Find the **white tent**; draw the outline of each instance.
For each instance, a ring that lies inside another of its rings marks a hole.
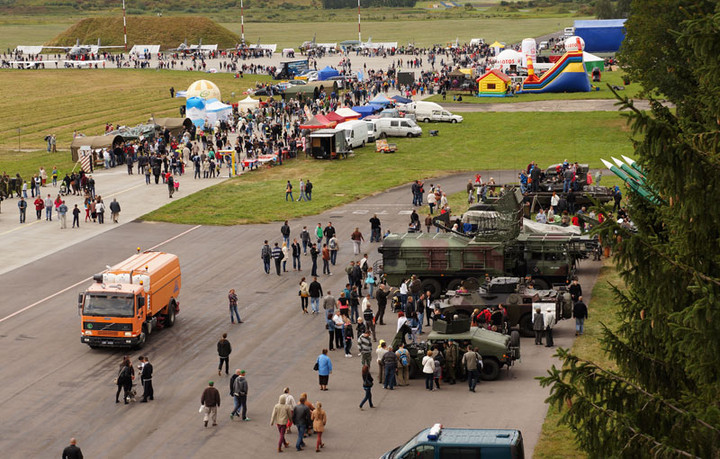
[[[510,49],[506,49],[500,53],[494,58],[490,59],[494,64],[494,68],[500,68],[504,70],[508,68],[509,66],[514,65],[518,67],[525,67],[526,65],[523,58],[523,54],[517,51]]]
[[[259,100],[253,99],[252,97],[248,96],[244,99],[239,101],[238,104],[238,110],[241,111],[247,111],[259,107]]]
[[[266,51],[269,51],[274,54],[277,48],[277,44],[252,44],[247,47],[250,49],[258,49]]]
[[[210,125],[214,125],[217,120],[224,121],[228,119],[232,116],[232,106],[225,104],[221,102],[216,99],[208,99],[206,107],[206,117]]]
[[[145,58],[149,58],[153,55],[157,55],[160,51],[160,45],[134,45],[131,49],[129,54],[134,55],[140,56]]]
[[[600,62],[600,61],[604,62],[604,59],[595,55],[591,54],[587,52],[583,51],[583,62]]]
[[[357,112],[348,107],[341,107],[335,111],[337,114],[343,117],[347,120],[354,119],[359,119],[361,115]]]

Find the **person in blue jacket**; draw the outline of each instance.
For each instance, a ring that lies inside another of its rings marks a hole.
[[[329,350],[323,349],[321,354],[317,357],[317,369],[319,377],[319,383],[321,391],[326,391],[329,389],[327,387],[329,379],[329,376],[332,372],[332,363],[330,359],[327,354]]]

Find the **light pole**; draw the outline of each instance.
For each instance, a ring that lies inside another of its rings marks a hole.
[[[21,139],[20,141],[21,128],[18,127],[17,129],[18,139],[18,154],[21,150]]]

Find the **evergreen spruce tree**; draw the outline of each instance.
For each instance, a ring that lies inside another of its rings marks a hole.
[[[720,7],[718,1],[688,0],[633,0],[621,60],[634,80],[641,83],[648,94],[662,95],[676,106],[673,110],[652,99],[650,113],[638,111],[630,100],[621,100],[622,107],[629,109],[629,122],[635,137],[635,155],[657,195],[657,204],[630,192],[628,212],[638,231],[633,233],[609,221],[601,226],[602,236],[613,240],[616,266],[626,284],[625,290],[615,289],[621,323],[616,330],[603,329],[602,346],[618,367],[612,370],[578,358],[566,349],[559,350],[563,368],[553,367],[540,384],[552,387],[548,402],[558,406],[580,445],[592,457],[685,457],[720,458]]]

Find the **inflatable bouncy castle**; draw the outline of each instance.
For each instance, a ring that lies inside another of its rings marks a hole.
[[[538,78],[534,73],[532,61],[528,58],[528,76],[524,81],[521,93],[538,93],[587,92],[591,91],[591,85],[583,64],[583,42],[581,38],[573,36],[568,38],[565,42],[566,54],[560,59],[548,71]]]

